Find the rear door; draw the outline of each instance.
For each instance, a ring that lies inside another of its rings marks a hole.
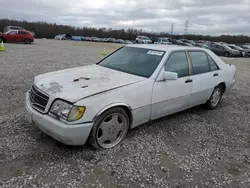
[[[189,50],[188,53],[189,57],[191,61],[192,69],[192,75],[191,79],[193,80],[193,86],[191,95],[189,99],[189,106],[195,106],[206,102],[209,98],[214,88],[218,82],[219,80],[219,76],[220,70],[219,70],[217,65],[213,61],[210,56],[208,56],[206,52],[202,51],[193,51]]]
[[[6,41],[12,42],[16,42],[18,39],[17,31],[9,31],[6,35]]]
[[[17,36],[17,42],[23,42],[25,38],[25,37],[27,34],[28,33],[24,31],[20,31],[19,29]]]
[[[216,55],[220,55],[220,52],[218,46],[214,44],[212,44],[211,47],[211,51],[213,51]]]
[[[219,52],[218,55],[223,56],[224,56],[225,52],[225,50],[223,46],[217,45],[216,45],[218,49]]]

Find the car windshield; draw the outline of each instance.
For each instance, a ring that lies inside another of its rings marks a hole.
[[[191,40],[189,40],[189,44],[190,43],[193,45],[195,45],[195,42]]]
[[[151,40],[147,37],[142,37],[143,40]]]
[[[241,48],[246,49],[250,49],[250,48],[249,48],[246,46],[241,46]]]
[[[180,40],[176,40],[176,42],[180,43],[184,43]]]
[[[209,48],[209,46],[205,44],[202,44],[203,47],[208,48]]]
[[[225,49],[230,50],[232,50],[232,48],[228,47],[230,46],[222,45]]]
[[[159,64],[163,57],[165,53],[165,52],[157,50],[146,49],[142,48],[127,47],[123,47],[98,63],[98,65],[112,69],[144,77],[149,78],[153,73]]]
[[[231,46],[229,46],[234,48],[232,49],[240,50],[244,50],[240,47],[236,46]]]

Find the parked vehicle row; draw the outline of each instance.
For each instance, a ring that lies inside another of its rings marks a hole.
[[[192,46],[204,48],[209,49],[215,53],[216,54],[221,56],[232,57],[250,57],[250,49],[249,47],[244,45],[228,44],[224,42],[218,42],[200,41],[196,41],[184,39],[180,39],[162,38],[158,38],[157,41],[154,42],[154,44],[165,44],[172,45],[170,44],[185,46]],[[156,40],[155,37],[154,40]]]
[[[78,41],[82,41],[103,42],[114,43],[127,44],[131,44],[135,43],[142,44],[157,44],[172,45],[176,45],[192,47],[193,46],[211,50],[212,51],[216,54],[221,56],[230,57],[250,57],[250,49],[249,47],[244,45],[228,44],[224,42],[213,42],[200,40],[198,41],[190,40],[182,38],[183,39],[174,39],[167,37],[152,37],[150,38],[146,36],[142,36],[140,35],[136,37],[135,41],[125,40],[121,39],[109,38],[92,37],[84,36],[68,36],[67,39],[65,34],[58,35],[54,37],[56,38],[54,39],[60,40],[64,40],[69,39]]]
[[[60,35],[56,35],[54,39],[59,40],[67,40],[84,41],[101,42],[117,43],[124,44],[133,44],[133,42],[129,40],[118,39],[112,38],[103,38],[97,37],[81,36],[72,36],[68,34],[67,35],[65,34],[58,34]]]

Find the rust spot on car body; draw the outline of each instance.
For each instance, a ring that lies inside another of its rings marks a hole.
[[[61,92],[61,88],[64,88],[58,84],[60,83],[55,82],[51,82],[51,84],[50,82],[47,88],[44,84],[41,85],[41,89],[46,92],[51,92],[53,94],[59,92]]]

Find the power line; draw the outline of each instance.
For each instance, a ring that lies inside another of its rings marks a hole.
[[[174,23],[172,23],[171,28],[171,37],[173,35],[174,29]]]
[[[186,20],[185,25],[185,30],[184,35],[187,35],[188,27],[189,22],[190,21]]]

